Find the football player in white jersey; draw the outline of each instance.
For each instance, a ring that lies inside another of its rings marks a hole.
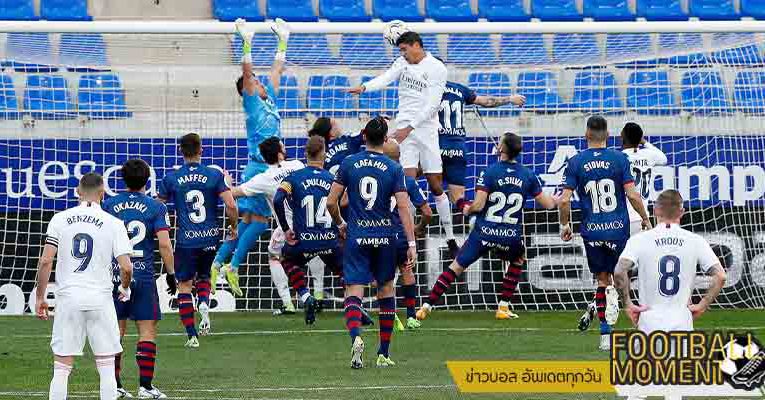
[[[103,177],[94,173],[88,173],[81,178],[77,191],[80,201],[80,205],[56,214],[48,224],[45,245],[38,264],[36,299],[36,314],[42,320],[48,320],[48,305],[46,301],[46,294],[54,259],[57,255],[56,282],[56,305],[51,344],[54,355],[54,372],[50,387],[49,398],[53,400],[63,400],[67,398],[68,378],[73,366],[74,356],[82,356],[86,339],[95,357],[97,369],[100,377],[100,400],[113,400],[117,395],[114,356],[122,352],[118,322],[112,298],[112,260],[116,259],[120,267],[121,284],[118,288],[122,302],[129,300],[132,275],[131,253],[132,249],[125,226],[122,221],[102,210],[100,204],[104,196]]]
[[[655,212],[658,222],[655,228],[631,237],[621,255],[614,274],[615,283],[624,302],[626,314],[637,328],[649,335],[652,331],[693,331],[693,321],[705,312],[718,295],[726,279],[726,274],[712,248],[701,236],[680,227],[680,220],[683,213],[682,198],[677,190],[666,190],[657,197]],[[696,273],[697,264],[711,279],[711,283],[704,296],[698,304],[690,304]],[[638,274],[639,305],[633,304],[630,295],[630,283],[628,272],[636,265]]]
[[[667,157],[659,148],[653,145],[645,139],[642,128],[637,123],[631,122],[626,123],[621,132],[621,136],[623,147],[623,151],[629,159],[636,186],[642,198],[646,210],[648,210],[648,201],[650,190],[653,186],[653,167],[667,164]],[[642,231],[642,226],[641,218],[638,212],[628,203],[628,207],[630,222],[630,234],[634,235]]]
[[[283,178],[295,171],[305,167],[302,161],[296,160],[286,161],[286,150],[278,137],[272,137],[263,141],[260,145],[260,152],[268,165],[268,169],[231,190],[234,198],[264,194],[273,212],[273,199]],[[269,247],[269,264],[272,280],[286,309],[294,310],[288,284],[288,279],[280,261],[282,248],[286,240],[283,230],[279,227],[272,232]],[[287,210],[287,219],[291,221],[291,211]]]

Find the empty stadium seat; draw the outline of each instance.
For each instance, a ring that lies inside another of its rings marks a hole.
[[[339,63],[339,58],[332,53],[329,47],[326,35],[320,34],[292,34],[288,44],[287,57],[288,61],[297,65],[330,65]]]
[[[484,72],[482,73],[471,73],[468,78],[468,86],[475,91],[477,95],[496,96],[508,96],[512,95],[511,83],[509,78],[505,73],[495,72]],[[479,110],[481,114],[494,117],[501,116],[517,115],[521,110],[517,107],[510,104],[495,108],[487,108]]]
[[[419,22],[424,20],[424,16],[419,12],[417,0],[373,0],[373,16],[387,22],[393,20],[400,20],[408,22]]]
[[[707,65],[709,62],[708,58],[701,52],[704,48],[701,34],[697,33],[663,33],[659,35],[659,47],[661,51],[674,52],[687,52],[689,50],[699,49],[698,53],[683,54],[675,56],[659,58],[659,63],[677,67],[700,66]]]
[[[531,16],[525,12],[523,0],[478,0],[478,8],[479,12],[478,16],[494,22],[520,22],[529,21]]]
[[[463,65],[490,65],[497,62],[493,44],[489,35],[464,34],[453,34],[448,37],[447,48],[448,53],[447,56],[448,63]]]
[[[425,50],[429,52],[436,57],[442,58],[441,55],[440,48],[438,44],[438,39],[437,35],[433,34],[420,34],[423,41],[423,45]],[[394,53],[398,54],[397,49],[393,49]]]
[[[737,74],[734,83],[734,101],[737,109],[749,114],[756,114],[760,115],[765,114],[765,72],[759,71],[742,71]]]
[[[35,15],[33,3],[33,0],[4,0],[0,5],[0,20],[38,20],[39,18]]]
[[[530,110],[543,113],[555,113],[566,109],[558,93],[558,84],[557,79],[552,72],[521,72],[518,76],[517,89],[517,93],[526,97],[526,102],[524,109]]]
[[[531,0],[531,11],[533,16],[544,21],[582,21],[582,16],[577,9],[575,0]]]
[[[350,87],[348,77],[337,75],[318,75],[309,77],[307,96],[307,108],[308,110],[321,116],[338,117],[350,117],[356,114],[353,98],[346,90]]]
[[[78,103],[78,110],[81,115],[85,115],[92,119],[118,119],[131,117],[132,113],[127,110],[125,98],[125,94],[118,76],[114,74],[94,74],[90,75],[82,75],[79,80]]]
[[[0,119],[18,119],[20,115],[18,111],[18,102],[14,85],[12,79],[9,75],[3,74],[0,77]]]
[[[69,21],[91,21],[92,17],[88,13],[87,4],[87,0],[41,0],[40,9],[41,18],[46,20]]]
[[[586,17],[592,18],[597,21],[630,21],[635,20],[635,14],[629,9],[629,0],[584,0],[583,5],[583,15]]]
[[[731,66],[758,66],[763,64],[763,59],[761,49],[756,45],[757,41],[753,33],[717,33],[713,35],[712,46],[716,48],[730,46],[734,44],[749,43],[742,46],[738,46],[717,51],[711,53],[709,57],[713,63]]]
[[[695,114],[705,115],[712,114],[721,114],[730,112],[729,104],[721,76],[718,72],[710,71],[692,71],[684,73],[682,78],[681,101],[682,110]]]
[[[741,12],[742,16],[752,17],[759,20],[765,19],[765,3],[760,0],[741,0],[740,4]]]
[[[547,64],[551,62],[545,45],[543,36],[540,34],[502,34],[500,41],[500,59],[503,64],[520,65],[530,65]]]
[[[645,57],[654,53],[653,45],[651,35],[646,33],[631,33],[627,34],[608,34],[606,37],[606,59],[610,62],[618,60],[625,60]],[[618,63],[615,66],[619,68],[629,68],[652,67],[658,64],[658,59],[645,59]]]
[[[276,102],[279,113],[282,118],[293,118],[301,116],[303,113],[303,108],[300,101],[300,92],[296,77],[292,75],[282,75],[280,81]],[[268,82],[271,78],[265,75],[261,75],[257,77],[260,82]]]
[[[689,19],[688,14],[682,9],[681,0],[637,0],[636,8],[638,17],[644,18],[650,21],[684,21]]]
[[[370,21],[371,17],[365,13],[364,0],[319,0],[319,15],[331,21],[348,22],[355,22]]]
[[[270,66],[273,62],[275,52],[277,45],[277,41],[273,34],[254,34],[252,41],[252,50],[251,48],[252,64],[255,66]],[[242,56],[242,43],[241,38],[237,35],[231,35],[231,46],[232,62],[235,64],[239,64]]]
[[[341,49],[341,57],[344,64],[354,67],[387,67],[393,62],[388,51],[389,45],[384,41],[380,35],[373,35],[369,34],[363,35],[351,34],[347,34],[342,36]]]
[[[431,18],[438,22],[466,22],[477,21],[477,16],[472,13],[469,0],[426,0],[426,13],[427,17]]]
[[[370,115],[374,115],[384,113],[391,114],[396,111],[398,104],[398,83],[397,81],[380,91],[365,92],[359,95],[359,111],[369,113]],[[370,76],[364,76],[361,80],[362,83],[366,82],[374,78]]]
[[[58,70],[58,68],[50,65],[40,64],[42,62],[51,62],[54,58],[50,51],[52,47],[47,33],[16,33],[7,33],[5,60],[2,64],[3,67],[13,68],[18,72],[34,72],[38,73],[53,72]]]
[[[666,115],[677,114],[680,110],[676,107],[672,93],[669,79],[667,71],[659,70],[643,71],[634,72],[629,76],[627,90],[627,105],[628,109],[637,111],[641,115]]]
[[[74,119],[76,115],[73,102],[67,86],[67,81],[62,75],[27,75],[26,88],[24,92],[24,110],[34,118],[44,120]]]
[[[569,107],[571,109],[585,112],[596,113],[606,113],[610,114],[622,112],[622,102],[618,94],[616,86],[616,81],[613,73],[601,71],[585,71],[577,73],[574,84],[574,93],[572,102]]]
[[[243,18],[248,21],[263,21],[264,17],[259,8],[258,0],[213,0],[213,13],[216,18],[221,21],[234,21],[238,18]]]
[[[59,47],[59,62],[68,66],[69,71],[82,72],[86,72],[102,70],[109,64],[107,56],[105,43],[102,35],[97,33],[89,34],[90,33],[82,34],[66,33],[61,35],[61,39]]]
[[[291,22],[313,22],[318,20],[318,17],[315,15],[311,0],[273,0],[267,2],[267,16],[272,19],[281,18]]]
[[[689,12],[690,16],[697,17],[702,20],[732,20],[739,19],[740,15],[735,10],[733,0],[689,0]]]
[[[555,34],[553,41],[553,58],[555,62],[563,64],[579,64],[594,65],[601,62],[601,53],[595,34]]]

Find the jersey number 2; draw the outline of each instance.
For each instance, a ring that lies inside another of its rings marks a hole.
[[[145,239],[147,230],[145,225],[139,221],[135,220],[129,222],[126,227],[129,235],[133,235],[130,239],[131,245],[134,249],[131,256],[135,258],[142,258],[144,254],[143,250],[139,250],[135,249],[136,245],[137,245]]]
[[[189,217],[192,222],[198,224],[204,222],[206,219],[206,209],[204,205],[204,196],[202,192],[198,190],[192,190],[186,193],[186,203],[189,203],[191,208],[194,211],[189,213]]]
[[[489,207],[486,213],[486,220],[493,223],[516,224],[520,218],[512,217],[523,207],[523,196],[518,193],[512,193],[505,196],[505,194],[501,192],[492,192],[488,198],[489,202],[494,203],[493,205]],[[504,209],[507,205],[509,208],[505,211],[501,217],[496,214]]]
[[[660,275],[659,280],[659,291],[661,295],[669,297],[669,296],[673,296],[679,292],[680,282],[679,276],[681,267],[679,257],[672,255],[664,255],[659,261],[659,271]]]
[[[89,234],[83,233],[78,233],[73,237],[71,254],[75,259],[80,260],[80,265],[73,272],[81,272],[87,269],[92,258],[93,252],[93,238]]]

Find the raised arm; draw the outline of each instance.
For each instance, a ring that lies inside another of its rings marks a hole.
[[[287,47],[290,31],[288,26],[284,20],[280,18],[276,18],[275,22],[271,25],[271,29],[277,38],[278,42],[276,55],[270,71],[270,81],[275,93],[278,94],[279,90],[281,77],[285,67]]]
[[[36,292],[36,313],[38,317],[43,320],[48,320],[48,305],[45,297],[53,266],[53,261],[57,252],[57,241],[54,245],[49,237],[43,249],[43,251],[38,261],[37,287]]]
[[[360,94],[366,91],[374,91],[383,89],[399,78],[405,64],[405,60],[401,57],[395,61],[391,67],[387,69],[384,73],[358,86],[348,89],[348,92],[352,94]]]
[[[649,150],[655,165],[666,165],[668,161],[667,157],[662,150],[655,146],[649,142],[644,138],[643,138],[641,142],[644,145],[645,149]]]
[[[251,48],[253,33],[246,30],[246,21],[240,18],[235,21],[236,32],[242,41],[242,53],[241,65],[243,81],[243,90],[249,95],[253,95],[255,92],[255,85],[252,70],[252,61]]]
[[[508,104],[512,104],[521,107],[525,104],[526,100],[525,96],[520,95],[502,96],[489,96],[479,95],[474,99],[473,104],[488,108],[499,107]]]

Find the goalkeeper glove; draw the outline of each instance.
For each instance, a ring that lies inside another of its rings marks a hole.
[[[283,19],[277,18],[271,26],[272,31],[278,39],[277,53],[276,54],[275,59],[280,60],[284,60],[286,57],[287,45],[290,33],[289,27]]]
[[[251,52],[251,48],[253,33],[246,31],[246,22],[243,18],[238,18],[235,22],[236,31],[237,35],[241,38],[242,42],[242,63],[252,63]]]
[[[168,286],[167,293],[170,295],[174,295],[177,291],[177,283],[174,274],[167,273],[166,276],[166,282]]]

